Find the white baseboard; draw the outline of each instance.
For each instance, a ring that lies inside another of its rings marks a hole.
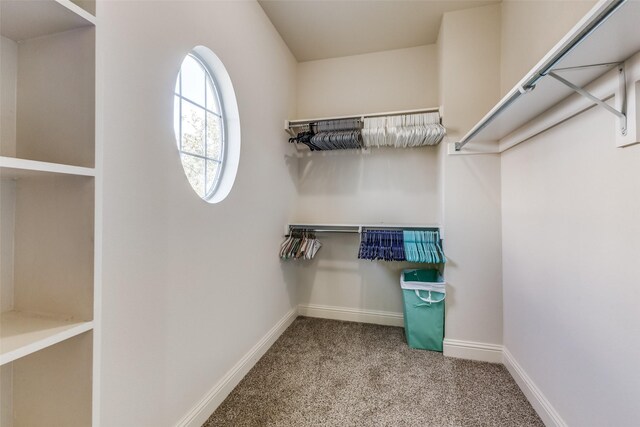
[[[223,401],[280,336],[291,324],[297,318],[297,309],[295,308],[287,313],[272,329],[231,368],[195,406],[175,425],[178,427],[200,427]]]
[[[398,313],[381,311],[367,310],[333,306],[311,305],[301,305],[298,306],[298,314],[302,316],[355,322],[376,324],[383,325],[404,327],[403,313]]]
[[[495,363],[502,363],[503,360],[502,355],[502,345],[490,344],[470,341],[466,341],[450,339],[445,338],[443,344],[443,352],[444,356],[458,358]]]
[[[514,358],[507,348],[503,348],[503,362],[506,367],[516,382],[546,426],[551,427],[567,427],[567,425],[555,409],[541,391]]]

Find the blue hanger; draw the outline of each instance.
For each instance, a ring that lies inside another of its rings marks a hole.
[[[424,232],[422,231],[418,231],[416,232],[418,243],[418,249],[420,262],[424,263],[429,261],[428,256],[427,258],[427,253],[424,236]]]

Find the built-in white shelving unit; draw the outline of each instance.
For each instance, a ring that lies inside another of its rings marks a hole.
[[[574,115],[597,104],[585,98],[577,107],[569,108],[531,130],[522,130],[524,126],[575,93],[573,89],[552,75],[557,75],[579,88],[583,88],[607,72],[618,73],[619,79],[609,89],[598,94],[598,98],[605,99],[617,94],[614,107],[627,115],[629,132],[635,132],[635,117],[630,112],[635,112],[635,105],[626,105],[625,96],[631,104],[635,101],[630,94],[635,94],[634,82],[630,78],[630,73],[624,71],[624,62],[640,51],[640,2],[627,0],[600,0],[592,10],[455,145],[455,151],[474,151],[474,143],[487,143],[495,145],[494,151],[501,152]],[[622,124],[611,132],[623,133]],[[639,141],[635,140],[621,145]],[[627,139],[636,137],[630,135]]]
[[[95,348],[99,340],[99,319],[95,317],[95,307],[99,307],[100,281],[95,272],[100,261],[96,246],[101,228],[96,212],[97,180],[101,171],[96,166],[96,89],[95,2],[60,0],[1,0],[0,7],[1,60],[0,87],[2,91],[0,161],[0,425],[7,427],[48,424],[73,427],[97,425],[97,390],[93,385],[99,377]]]

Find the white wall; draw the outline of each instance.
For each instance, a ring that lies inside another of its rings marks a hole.
[[[437,73],[437,52],[435,44],[417,47],[305,62],[298,64],[297,118],[327,117],[363,113],[371,113],[437,106],[438,96]]]
[[[352,151],[320,153],[291,158],[298,164],[298,196],[293,220],[320,223],[366,223],[433,224],[439,221],[440,201],[438,190],[437,148],[428,147],[415,149],[373,149],[366,153]],[[437,51],[434,44],[420,47],[300,63],[298,69],[297,104],[299,117],[321,117],[433,107],[438,105]],[[313,262],[299,262],[299,302],[304,305],[317,305],[398,313],[402,312],[399,273],[407,264],[364,261],[357,260],[359,240],[357,235],[321,235],[324,245]]]
[[[500,159],[498,155],[478,155],[470,156],[446,155],[444,143],[441,149],[443,165],[444,224],[446,232],[445,249],[449,262],[446,267],[447,293],[446,338],[490,344],[502,344],[501,220],[500,213]],[[494,5],[444,14],[439,37],[441,88],[440,96],[444,111],[444,124],[448,130],[447,142],[455,142],[463,135],[492,107],[499,97],[500,29],[500,5]],[[478,354],[465,354],[469,357],[478,357]],[[444,353],[449,354],[447,344]]]
[[[635,367],[640,357],[640,314],[638,310],[640,267],[636,258],[640,250],[640,198],[639,145],[623,149],[615,148],[614,117],[604,110],[593,109],[545,133],[506,152],[502,157],[505,346],[569,426],[636,425],[640,418],[640,378]]]
[[[106,427],[142,427],[173,425],[296,304],[295,283],[277,257],[283,226],[289,217],[295,194],[295,166],[286,162],[287,149],[282,123],[294,114],[296,62],[256,2],[98,2],[98,50],[102,68],[104,140],[104,216],[102,384],[102,425]],[[173,132],[173,88],[182,59],[192,47],[200,44],[210,47],[225,64],[236,91],[242,129],[242,147],[237,179],[229,197],[215,206],[202,201],[190,188],[179,160]]]
[[[635,303],[640,297],[637,255],[640,251],[640,227],[637,222],[640,212],[639,171],[640,145],[621,149],[615,148],[615,117],[602,109],[594,108],[502,154],[502,167],[504,314],[504,346],[568,426],[631,426],[639,423],[640,378],[635,367],[640,357],[640,315]],[[503,69],[522,70],[524,64],[533,65],[564,33],[578,21],[592,2],[504,2],[503,7]],[[504,74],[503,87],[515,80]],[[536,8],[540,13],[530,14]]]
[[[501,26],[501,95],[505,94],[558,42],[589,10],[597,0],[503,0],[501,10],[502,17]]]

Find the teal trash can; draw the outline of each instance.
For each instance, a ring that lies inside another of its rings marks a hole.
[[[418,270],[403,270],[401,278],[401,285],[403,296],[403,303],[405,334],[409,348],[422,349],[443,352],[445,300],[446,294],[445,283],[438,270],[430,269],[420,269]]]

